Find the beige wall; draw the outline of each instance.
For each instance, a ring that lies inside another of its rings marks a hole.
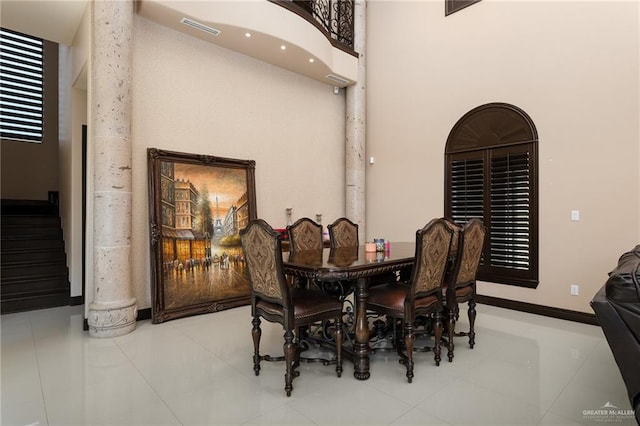
[[[48,191],[58,191],[58,174],[57,161],[58,149],[56,137],[52,140],[46,140],[42,144],[21,142],[2,139],[0,150],[2,159],[1,170],[1,198],[6,199],[39,200],[48,200]],[[38,164],[38,173],[34,173],[30,164]]]
[[[60,121],[59,154],[60,213],[64,234],[70,285],[70,296],[75,297],[82,295],[82,191],[82,126],[87,124],[87,107],[86,76],[90,43],[90,29],[91,7],[86,7],[80,24],[70,46],[60,45]]]
[[[409,240],[430,218],[443,215],[444,173],[444,146],[450,129],[465,112],[487,102],[507,102],[522,108],[533,119],[539,134],[539,166],[540,284],[536,290],[479,282],[479,294],[590,313],[589,303],[622,253],[640,242],[639,115],[639,21],[638,2],[482,1],[445,19],[442,2],[368,1],[367,155],[376,157],[376,164],[367,166],[367,238],[378,236],[392,240]],[[569,296],[569,285],[580,284],[580,296]],[[580,222],[570,222],[570,210],[580,210]]]
[[[148,190],[146,149],[150,147],[182,152],[256,160],[257,214],[275,227],[284,227],[286,223],[285,207],[292,207],[294,218],[322,213],[325,224],[344,214],[344,157],[345,113],[344,94],[333,95],[333,87],[166,28],[137,15],[134,28],[133,107],[132,142],[133,146],[133,229],[132,240],[134,293],[140,309],[150,307],[150,283]]]

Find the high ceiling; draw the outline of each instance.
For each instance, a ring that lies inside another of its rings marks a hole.
[[[3,27],[58,43],[70,45],[82,19],[88,0],[2,0],[0,4],[0,22]]]
[[[306,23],[298,16],[266,1],[246,2],[213,2],[157,0],[136,0],[137,13],[163,25],[238,52],[309,77],[330,85],[344,87],[354,82],[357,77],[357,58],[333,47],[313,25]],[[62,44],[71,45],[90,0],[0,0],[0,20],[2,27]],[[222,34],[217,38],[179,23],[184,16],[222,30]],[[247,33],[252,33],[251,41],[247,40]],[[296,39],[296,44],[290,43]]]

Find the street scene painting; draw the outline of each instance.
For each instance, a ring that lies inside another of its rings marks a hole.
[[[210,156],[181,153],[148,148],[152,265],[152,322],[157,323],[185,316],[218,311],[250,303],[250,291],[239,233],[256,215],[255,188],[255,162],[251,160],[241,160]]]

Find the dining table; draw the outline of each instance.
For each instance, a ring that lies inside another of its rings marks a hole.
[[[355,315],[353,353],[354,377],[359,380],[366,380],[370,378],[370,362],[369,327],[366,310],[369,287],[371,280],[383,275],[400,271],[410,271],[414,263],[415,251],[415,242],[391,242],[385,251],[370,252],[365,250],[365,245],[350,247],[328,248],[313,250],[306,250],[283,253],[283,264],[285,273],[295,277],[323,283],[343,281],[355,281],[354,298],[354,307]]]

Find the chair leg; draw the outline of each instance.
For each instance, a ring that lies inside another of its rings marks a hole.
[[[434,359],[436,363],[436,367],[440,365],[441,357],[441,342],[443,325],[442,322],[442,315],[440,310],[437,310],[435,314],[434,313],[435,318],[434,331]]]
[[[294,376],[294,364],[296,361],[296,346],[293,341],[294,333],[290,330],[286,330],[284,334],[284,343],[283,348],[285,359],[286,368],[285,377],[285,390],[288,397],[290,396],[293,388],[292,383]]]
[[[454,355],[454,351],[455,343],[454,345],[455,326],[456,322],[455,318],[455,314],[452,308],[449,306],[452,306],[448,304],[446,311],[448,323],[448,352],[447,354],[449,363],[453,361]]]
[[[336,356],[336,369],[337,377],[340,378],[343,371],[342,362],[342,354],[343,332],[343,328],[341,315],[337,317],[335,327],[336,327],[335,332]]]
[[[413,354],[414,342],[414,337],[413,326],[412,322],[409,320],[405,322],[405,345],[407,358],[406,363],[406,376],[410,384],[414,376],[413,370],[414,368]]]
[[[400,351],[402,347],[402,339],[403,333],[402,333],[404,322],[396,320],[396,318],[391,318],[392,324],[392,338],[393,344],[398,351]]]
[[[303,351],[308,349],[308,342],[305,340],[308,335],[309,327],[298,327],[296,330],[295,337],[294,341],[296,345],[296,355],[293,367],[294,370],[298,368],[300,364],[300,353]]]
[[[475,344],[475,332],[474,327],[476,316],[476,310],[475,308],[476,304],[475,299],[471,298],[468,303],[469,308],[468,309],[468,316],[470,325],[469,334],[469,344],[471,349],[473,349]]]
[[[258,316],[254,316],[252,323],[253,327],[251,332],[253,341],[254,348],[254,352],[253,359],[254,366],[253,368],[256,376],[258,376],[260,372],[260,362],[261,358],[259,353],[259,349],[261,336],[261,330],[260,326],[261,322]]]

